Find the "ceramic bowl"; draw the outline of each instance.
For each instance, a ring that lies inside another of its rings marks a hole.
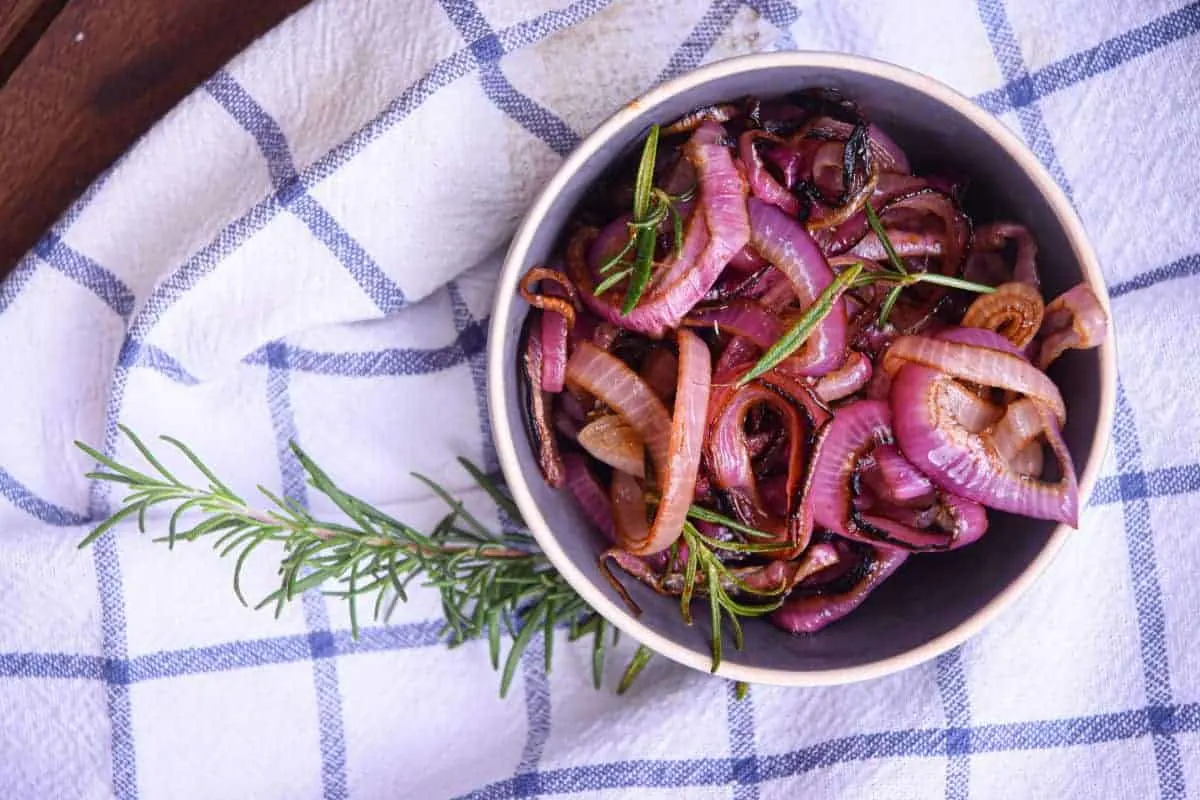
[[[633,616],[596,567],[605,542],[578,514],[569,495],[545,486],[523,428],[517,368],[517,342],[527,308],[515,293],[518,279],[530,266],[552,261],[567,219],[592,184],[607,168],[638,145],[650,124],[670,121],[694,108],[747,95],[772,97],[811,87],[832,87],[859,104],[866,116],[894,137],[917,165],[932,164],[960,171],[972,180],[972,196],[990,198],[995,216],[1023,222],[1038,240],[1041,276],[1047,296],[1054,296],[1080,281],[1088,281],[1107,309],[1108,300],[1097,259],[1071,204],[1032,153],[1004,125],[957,92],[928,77],[885,63],[840,54],[793,52],[744,57],[713,64],[659,86],[632,101],[601,125],[569,156],[529,210],[513,240],[499,282],[489,338],[488,367],[490,413],[502,470],[530,530],[555,566],[584,599],[621,630],[665,657],[701,670],[710,670],[709,629],[702,613],[692,627],[681,621],[678,604],[629,579],[626,583],[643,612]],[[727,643],[719,675],[735,680],[784,685],[830,685],[881,676],[928,660],[970,638],[1026,591],[1066,542],[1088,534],[1050,523],[991,512],[991,529],[980,542],[955,552],[914,556],[852,615],[813,636],[793,636],[760,619],[745,625],[745,648],[739,652]],[[1079,473],[1082,500],[1089,496],[1107,445],[1115,399],[1115,352],[1111,331],[1106,344],[1096,350],[1068,352],[1051,370],[1070,411],[1064,434]]]

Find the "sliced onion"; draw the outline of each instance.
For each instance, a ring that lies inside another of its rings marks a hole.
[[[854,524],[852,519],[854,478],[859,462],[878,445],[888,444],[892,441],[891,412],[887,404],[880,401],[862,400],[841,408],[822,429],[812,455],[810,500],[816,525],[843,536],[850,536]]]
[[[728,265],[729,268],[736,271],[749,273],[758,271],[767,265],[768,262],[759,255],[750,245],[746,245],[733,256]]]
[[[785,593],[806,579],[837,564],[840,559],[839,553],[833,545],[826,543],[816,543],[806,549],[800,558],[790,560],[776,559],[763,566],[746,568],[737,568],[731,571],[741,584],[760,594]],[[733,588],[740,589],[735,583]]]
[[[869,226],[865,211],[859,211],[838,226],[813,232],[814,238],[826,255],[836,255],[844,253],[864,238],[869,233]],[[928,188],[930,184],[926,179],[905,175],[886,173],[880,175],[869,201],[877,212],[886,208],[889,204],[898,199]]]
[[[748,202],[752,243],[758,252],[786,275],[801,306],[805,308],[812,305],[820,294],[833,280],[833,274],[816,244],[801,225],[776,208],[751,197]],[[791,362],[795,375],[822,376],[840,366],[844,358],[847,328],[845,306],[840,298],[831,312],[812,334],[797,357]]]
[[[853,512],[855,525],[850,538],[869,543],[896,546],[911,552],[924,552],[953,550],[973,543],[983,536],[989,526],[986,511],[981,504],[947,493],[937,495],[936,503],[921,511],[919,519],[905,519],[912,514],[910,509],[899,509],[899,513],[889,512],[885,509],[870,513]]]
[[[860,606],[874,589],[895,572],[909,556],[906,551],[891,548],[866,546],[859,567],[855,571],[857,578],[849,588],[841,592],[828,590],[791,598],[770,616],[771,622],[792,633],[814,633],[843,618]]]
[[[671,419],[662,402],[642,379],[619,359],[587,342],[581,342],[568,361],[566,379],[569,386],[589,392],[622,417],[644,442],[657,469],[664,470],[670,457],[670,438]]]
[[[540,320],[537,315],[546,312],[531,312],[527,318],[524,331],[525,341],[522,350],[522,392],[525,405],[524,417],[529,438],[534,447],[542,474],[548,485],[560,489],[564,484],[566,477],[556,438],[551,423],[551,396],[542,389],[543,357]]]
[[[758,149],[758,141],[771,142],[778,145],[784,144],[778,137],[764,131],[751,129],[745,132],[739,138],[739,152],[742,163],[746,168],[749,185],[754,196],[765,202],[776,206],[791,217],[800,213],[800,204],[797,198],[793,195],[770,174]]]
[[[1000,458],[1009,463],[1016,458],[1041,436],[1043,428],[1042,418],[1036,402],[1027,398],[1023,398],[1010,404],[1003,416],[997,420],[991,434],[992,441]]]
[[[716,105],[706,106],[690,112],[663,129],[663,135],[668,136],[683,133],[690,133],[704,123],[723,123],[739,116],[742,110],[738,105],[731,103],[724,103]]]
[[[872,451],[870,463],[861,469],[861,479],[882,502],[908,507],[928,506],[934,499],[935,490],[928,478],[905,459],[894,445],[880,445]]]
[[[645,540],[629,542],[626,546],[633,552],[644,555],[666,549],[679,537],[691,503],[700,465],[711,383],[711,358],[705,343],[689,330],[681,329],[677,334],[679,365],[674,406],[669,435],[670,460],[660,472],[659,487],[661,498],[649,536]]]
[[[763,152],[765,160],[774,166],[783,179],[783,186],[789,190],[793,189],[798,183],[805,172],[811,168],[811,158],[813,150],[802,147],[795,147],[789,144],[767,146]]]
[[[592,473],[584,457],[577,453],[565,453],[562,459],[565,472],[565,484],[585,518],[610,542],[616,542],[615,530],[610,500],[604,488]]]
[[[1079,499],[1073,463],[1060,435],[1058,423],[1050,410],[1040,402],[1034,404],[1042,418],[1042,429],[1058,461],[1061,479],[1052,484],[1018,473],[999,452],[992,437],[984,433],[973,433],[957,423],[947,386],[955,381],[953,376],[916,363],[907,363],[894,377],[891,400],[895,413],[895,434],[903,454],[944,490],[991,507],[1030,517],[1077,524]]]
[[[933,368],[951,377],[979,385],[997,388],[1036,398],[1050,408],[1061,423],[1066,420],[1065,406],[1058,388],[1046,375],[1019,356],[1003,349],[972,345],[921,336],[901,336],[894,341],[883,357],[883,369],[895,376],[897,370],[909,363]],[[978,336],[989,335],[1001,341],[1011,352],[1011,344],[997,334],[979,329],[957,329],[961,331],[971,330]]]
[[[1086,349],[1099,346],[1107,336],[1107,316],[1098,299],[1087,284],[1081,283],[1059,296],[1046,307],[1045,321],[1040,334],[1042,338],[1038,362],[1041,369],[1046,369],[1067,349]]]
[[[568,278],[558,270],[542,267],[534,267],[524,275],[518,287],[521,295],[531,306],[542,310],[541,323],[542,374],[540,380],[542,388],[548,392],[556,393],[562,391],[567,353],[568,330],[575,326],[578,296],[575,288]],[[535,284],[541,284],[535,290]]]
[[[944,255],[943,241],[933,234],[925,232],[912,232],[900,230],[888,231],[888,238],[898,256],[905,258],[939,257]],[[849,253],[858,258],[880,261],[886,260],[889,256],[881,241],[872,233],[863,237],[855,246],[850,249]]]
[[[684,324],[692,327],[711,328],[716,334],[729,333],[743,337],[754,343],[759,349],[766,349],[775,343],[784,334],[784,327],[778,316],[772,313],[762,304],[753,300],[739,298],[716,306],[698,306],[684,319]]]
[[[598,460],[614,468],[639,478],[644,477],[645,445],[635,430],[618,415],[613,414],[599,417],[581,428],[576,438],[580,446]]]
[[[709,229],[703,215],[692,214],[686,217],[685,231],[682,246],[679,252],[672,252],[664,264],[657,268],[649,286],[651,298],[660,290],[676,285],[699,260],[709,242]]]
[[[1015,473],[1036,478],[1043,474],[1044,466],[1044,454],[1043,447],[1040,441],[1035,441],[1028,445],[1014,456],[1009,464]]]
[[[821,401],[829,403],[849,397],[866,387],[870,380],[873,372],[872,361],[865,355],[856,351],[850,351],[843,365],[818,379],[814,386],[814,392]]]
[[[665,280],[627,315],[621,315],[619,298],[597,297],[593,290],[595,282],[586,252],[595,234],[582,229],[567,246],[567,270],[580,292],[581,299],[596,314],[619,326],[659,339],[665,332],[678,326],[683,317],[711,288],[728,262],[749,241],[749,223],[746,211],[747,183],[735,165],[729,150],[721,144],[726,134],[717,123],[702,122],[685,146],[684,152],[696,170],[699,184],[699,202],[687,225],[684,251],[690,253],[689,243],[704,243],[697,257],[688,264],[683,258],[667,270],[678,277],[672,281]],[[707,241],[700,234],[706,228]]]
[[[892,413],[887,404],[879,401],[862,400],[842,408],[822,430],[814,450],[809,498],[816,525],[844,537],[874,545],[883,545],[914,551],[945,550],[979,538],[986,529],[986,515],[962,513],[947,530],[922,530],[897,515],[885,516],[878,513],[859,513],[854,495],[856,479],[865,466],[869,469],[878,466],[869,459],[876,449],[889,445],[892,440]],[[945,508],[950,502],[951,498],[939,498],[938,503]]]
[[[706,462],[713,482],[721,491],[736,517],[745,524],[773,534],[779,542],[787,541],[797,554],[806,545],[812,528],[811,518],[801,501],[800,492],[805,475],[804,460],[807,440],[806,427],[798,409],[791,400],[756,380],[729,393],[712,424],[705,449]],[[780,415],[787,442],[786,483],[783,489],[785,511],[782,516],[769,512],[755,472],[745,430],[746,419],[751,410],[765,405]]]
[[[1016,258],[1011,273],[1011,280],[1028,284],[1035,288],[1041,286],[1036,265],[1037,247],[1036,241],[1025,227],[1012,222],[998,222],[981,226],[974,234],[974,246],[977,251],[985,253],[995,253],[1003,251],[1008,241],[1014,241],[1016,245]]]
[[[1044,304],[1040,291],[1030,284],[1019,282],[1002,283],[992,294],[982,294],[971,303],[961,322],[963,327],[987,329],[1000,334],[1010,341],[1016,348],[1023,349],[1031,342],[1041,326],[1044,313]]]
[[[624,543],[645,541],[650,537],[645,493],[641,484],[634,476],[618,471],[613,473],[610,489],[610,494],[616,540],[624,549]]]
[[[523,299],[533,307],[558,314],[565,320],[568,328],[574,326],[576,306],[578,299],[575,287],[563,273],[557,270],[544,267],[533,267],[525,273],[519,284],[518,289]],[[532,286],[543,281],[552,282],[557,288],[556,293],[538,293]]]
[[[661,496],[652,526],[645,525],[645,503],[635,477],[617,471],[611,488],[618,541],[622,548],[636,555],[648,555],[668,548],[680,536],[698,477],[711,378],[710,356],[704,342],[686,329],[678,332],[679,366],[673,416],[668,418],[662,404],[645,383],[620,360],[585,343],[572,356],[568,364],[567,381],[591,392],[622,416],[646,443],[656,470],[657,486]]]
[[[542,390],[552,393],[561,392],[564,387],[566,363],[568,354],[568,319],[561,314],[549,310],[543,312],[542,322],[543,369],[541,379]],[[546,288],[546,295],[553,297],[565,297],[565,292],[557,285],[552,284]]]

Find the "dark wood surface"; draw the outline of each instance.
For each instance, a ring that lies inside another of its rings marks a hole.
[[[183,97],[250,43],[309,0],[0,0],[0,277],[6,273],[86,186]]]

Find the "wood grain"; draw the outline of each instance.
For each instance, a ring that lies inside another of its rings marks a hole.
[[[57,13],[0,90],[0,276],[6,274],[63,210],[110,164],[183,97],[264,32],[309,1],[306,0],[71,0]],[[8,35],[8,50],[0,37],[0,59],[15,44],[47,5],[43,0],[1,0],[0,35]]]
[[[66,5],[67,0],[7,0],[8,5],[0,10],[0,86],[1,88],[53,21]]]

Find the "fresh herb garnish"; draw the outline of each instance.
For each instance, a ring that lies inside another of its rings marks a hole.
[[[864,205],[868,224],[879,240],[894,271],[869,272],[856,281],[855,288],[879,282],[895,283],[881,306],[877,324],[881,328],[885,327],[891,312],[904,289],[918,283],[929,283],[988,295],[996,291],[993,287],[938,273],[920,272],[908,272],[888,236],[876,212],[869,202]]]
[[[848,290],[859,277],[863,269],[862,264],[854,264],[836,276],[832,282],[824,289],[813,304],[806,309],[794,325],[773,345],[764,354],[759,360],[738,382],[738,386],[742,386],[768,372],[799,349],[831,312],[844,292]]]
[[[723,542],[704,536],[689,522],[684,522],[682,538],[688,549],[683,591],[680,596],[681,610],[685,622],[691,623],[691,602],[697,577],[702,572],[709,603],[711,633],[712,671],[716,672],[722,660],[723,620],[727,618],[730,624],[735,647],[740,650],[744,643],[740,618],[762,616],[778,609],[783,604],[782,585],[779,591],[766,591],[750,587],[730,571],[728,567],[714,552],[718,549],[736,550],[746,546],[735,542]],[[726,585],[733,585],[747,594],[776,599],[761,603],[747,604],[733,598],[726,589]]]
[[[163,440],[181,452],[204,479],[197,487],[172,474],[137,436],[124,427],[120,428],[152,468],[149,474],[107,457],[81,442],[76,444],[101,466],[87,477],[124,486],[128,493],[121,508],[82,541],[80,547],[87,547],[122,520],[136,517],[140,532],[147,531],[149,510],[160,507],[173,512],[162,524],[167,535],[156,540],[173,547],[177,542],[210,541],[221,556],[235,556],[233,591],[245,605],[240,578],[249,557],[263,544],[283,545],[279,586],[255,607],[274,606],[277,617],[287,603],[313,587],[348,601],[353,637],[358,638],[360,602],[370,601],[375,619],[386,621],[414,579],[439,591],[445,623],[443,633],[451,646],[486,636],[493,668],[501,669],[501,696],[511,687],[521,657],[535,636],[545,636],[546,667],[550,664],[554,630],[566,627],[569,640],[591,637],[593,682],[599,688],[608,642],[616,640],[616,631],[568,585],[525,530],[493,532],[435,482],[420,477],[450,509],[429,534],[422,533],[341,489],[296,444],[291,446],[311,485],[343,511],[348,523],[318,519],[291,498],[281,498],[260,486],[267,509],[255,508],[231,490],[185,444],[165,436]],[[470,462],[460,458],[461,465],[515,524],[521,525],[519,512],[508,494]],[[623,692],[644,665],[651,651],[639,649],[620,683]],[[501,637],[507,632],[513,641],[501,665]],[[190,510],[201,518],[184,523],[183,516]]]
[[[677,206],[691,199],[694,194],[694,188],[679,195],[672,195],[653,185],[660,130],[657,124],[652,126],[644,144],[635,179],[632,218],[628,223],[629,237],[621,249],[600,266],[599,273],[606,276],[594,289],[594,294],[599,295],[628,280],[621,311],[623,316],[631,313],[644,294],[652,278],[655,252],[659,227],[669,215],[671,219],[674,249],[677,258],[682,253],[684,234],[684,222]],[[633,261],[627,260],[633,252]]]
[[[894,284],[880,307],[877,325],[883,328],[903,289],[921,283],[927,283],[989,295],[997,290],[993,287],[938,273],[920,272],[909,272],[893,246],[877,214],[870,203],[865,203],[865,210],[869,226],[879,239],[893,270],[864,272],[862,263],[853,264],[841,272],[799,319],[759,360],[737,383],[740,387],[771,370],[798,350],[832,311],[835,304],[844,292],[878,283]]]

